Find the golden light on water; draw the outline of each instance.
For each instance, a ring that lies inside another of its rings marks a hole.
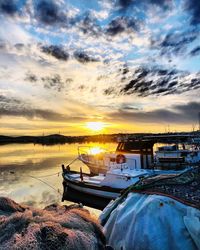
[[[105,150],[99,147],[93,147],[90,149],[90,153],[93,155],[94,155],[105,152]]]
[[[97,132],[103,130],[105,128],[105,124],[102,122],[87,122],[86,125],[87,128],[93,131]]]

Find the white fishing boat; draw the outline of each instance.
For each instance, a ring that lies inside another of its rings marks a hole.
[[[154,142],[150,140],[129,140],[127,141],[119,142],[115,152],[110,152],[105,149],[99,148],[92,148],[85,146],[78,147],[78,159],[88,166],[92,174],[107,173],[107,171],[114,167],[118,165],[123,164],[128,168],[133,169],[147,169],[151,168],[154,161],[153,148]]]
[[[153,160],[153,142],[149,141],[136,141],[132,146],[132,143],[120,144],[118,146],[117,153],[104,156],[104,158],[98,159],[102,163],[97,166],[105,166],[104,173],[100,173],[96,174],[92,173],[88,174],[80,172],[70,171],[70,169],[63,166],[63,185],[64,187],[63,200],[67,199],[84,203],[97,208],[104,208],[108,204],[110,200],[114,199],[119,196],[122,191],[137,182],[142,178],[159,174],[170,175],[180,173],[187,170],[187,165],[183,169],[181,166],[178,170],[170,169],[154,169],[152,164]],[[127,151],[129,148],[129,152],[123,152],[125,146]],[[116,160],[109,160],[113,158]],[[86,162],[90,160],[90,157]]]
[[[158,148],[154,153],[153,150],[154,142],[151,140],[127,140],[119,143],[115,152],[110,152],[104,149],[98,148],[92,148],[85,146],[78,147],[78,156],[79,160],[89,167],[91,173],[96,174],[102,173],[106,173],[109,169],[118,164],[126,164],[126,168],[138,169],[136,168],[149,169],[155,168],[162,169],[170,169],[179,170],[185,168],[185,166],[199,164],[200,162],[200,151],[199,147],[192,145],[189,147],[183,144],[181,145],[178,144],[158,147]]]

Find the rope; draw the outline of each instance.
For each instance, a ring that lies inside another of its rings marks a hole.
[[[74,163],[77,159],[79,159],[77,156],[76,158],[72,160],[69,164],[66,165],[69,166]]]
[[[37,177],[29,175],[26,175],[29,177],[37,180],[45,184],[51,188],[55,191],[60,195],[62,196],[62,193],[61,195],[59,188],[58,190],[52,186],[48,183],[42,180]]]
[[[58,177],[60,175],[61,171],[58,172],[53,174],[40,176],[36,176],[34,177],[41,178],[49,177],[57,175]]]
[[[36,180],[41,182],[51,188],[58,193],[62,198],[62,195],[59,189],[57,189],[52,186],[47,182],[43,180],[39,179],[42,178],[49,177],[57,175],[59,178],[59,174],[63,172],[60,171],[52,174],[40,176],[36,176],[28,175],[28,174],[24,176],[26,176],[30,178],[36,179]],[[69,166],[75,162],[78,158],[77,156],[76,158],[71,161],[67,166]],[[14,171],[10,171],[10,174],[15,174],[15,172]]]

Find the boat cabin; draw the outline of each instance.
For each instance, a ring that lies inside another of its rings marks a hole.
[[[183,143],[182,146],[176,144],[174,145],[173,145],[158,147],[158,150],[154,153],[156,153],[156,161],[158,165],[166,166],[177,167],[179,168],[187,164],[194,164],[199,163],[200,159],[200,153],[199,149],[196,148],[188,149],[186,147]]]
[[[154,160],[153,153],[153,151],[154,141],[150,140],[139,140],[133,139],[135,140],[130,140],[122,142],[119,142],[116,151],[117,154],[124,154],[128,159],[130,155],[131,156],[137,159],[137,165],[141,167],[139,168],[146,169],[151,168],[152,165]]]

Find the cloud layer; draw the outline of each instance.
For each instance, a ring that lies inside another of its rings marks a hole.
[[[199,111],[199,104],[194,102],[198,99],[200,92],[200,68],[199,64],[200,50],[199,42],[200,38],[200,6],[197,0],[162,0],[144,0],[140,1],[126,0],[93,1],[37,0],[12,1],[0,0],[0,18],[1,22],[0,33],[0,115],[2,122],[6,123],[7,116],[11,119],[22,117],[27,120],[40,120],[49,122],[48,126],[54,126],[53,122],[66,122],[69,126],[73,126],[73,121],[80,125],[83,121],[100,119],[115,124],[121,116],[120,123],[128,121],[130,128],[135,120],[143,126],[146,122],[166,123],[175,121],[176,125],[188,124],[194,122]],[[183,117],[184,110],[189,113]]]

